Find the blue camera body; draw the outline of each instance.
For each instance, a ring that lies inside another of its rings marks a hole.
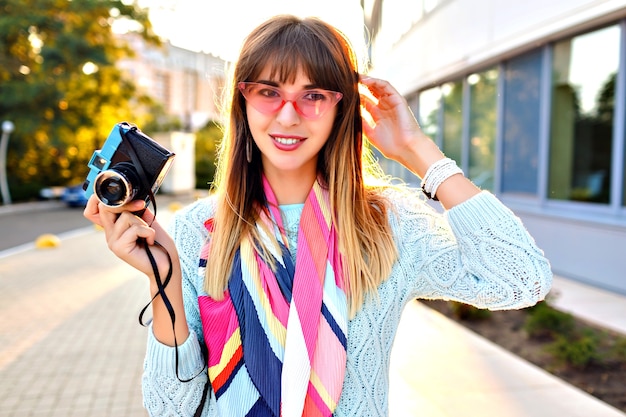
[[[119,129],[126,131],[131,127],[125,124],[121,124],[115,126],[110,133],[102,148],[94,152],[88,164],[90,170],[83,187],[84,188],[86,197],[89,198],[94,192],[95,179],[101,172],[108,169],[111,164],[113,158],[116,151],[123,140]]]
[[[154,196],[162,183],[172,164],[175,155],[142,132],[134,125],[123,122],[115,125],[101,149],[94,152],[88,165],[90,170],[83,186],[88,199],[94,192],[98,199],[107,206],[114,207],[119,207],[133,200],[144,200],[147,204],[152,200],[154,205]]]

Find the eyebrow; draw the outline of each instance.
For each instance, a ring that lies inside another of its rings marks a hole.
[[[274,86],[272,87],[280,88],[279,83],[269,80],[258,80],[257,83],[265,84],[269,86]],[[316,89],[322,89],[319,85],[313,84],[308,84],[303,87],[303,91],[307,90]]]

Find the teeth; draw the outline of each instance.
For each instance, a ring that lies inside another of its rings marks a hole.
[[[274,139],[279,143],[285,145],[291,145],[295,144],[299,141],[298,139],[288,138],[279,138],[275,137]]]

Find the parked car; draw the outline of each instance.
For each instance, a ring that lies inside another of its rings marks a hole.
[[[49,200],[60,199],[64,192],[66,187],[56,186],[52,186],[54,187],[47,187],[40,190],[39,197],[44,200]]]
[[[61,196],[61,200],[66,203],[70,207],[84,207],[88,200],[82,187],[82,184],[75,185],[66,187]]]

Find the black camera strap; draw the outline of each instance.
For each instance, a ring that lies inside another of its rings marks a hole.
[[[152,267],[157,287],[157,291],[146,306],[140,311],[139,318],[139,324],[145,327],[150,323],[144,323],[143,317],[148,308],[158,296],[160,296],[166,308],[171,319],[175,351],[175,370],[177,379],[182,382],[186,383],[194,379],[204,371],[202,371],[188,379],[182,379],[179,374],[179,357],[178,346],[175,329],[175,323],[176,317],[174,309],[164,290],[169,283],[173,274],[173,266],[170,254],[159,242],[155,241],[154,244],[165,252],[168,258],[169,264],[168,272],[164,280],[162,280],[156,262],[149,245],[144,238],[140,238],[139,242],[146,252]],[[154,215],[153,220],[156,217],[157,209],[155,197],[151,185],[149,184],[142,164],[131,141],[127,139],[124,129],[120,126],[120,135],[128,147],[128,153],[131,159],[133,165],[138,172],[142,187],[147,190],[149,198],[154,210]],[[194,415],[196,417],[200,416],[209,392],[209,381],[205,385],[201,401]],[[134,126],[129,129],[134,132],[138,129]],[[135,214],[140,216],[145,209]]]
[[[133,166],[137,171],[141,182],[141,186],[148,191],[148,196],[153,207],[154,211],[154,216],[156,217],[157,208],[154,194],[152,188],[151,184],[148,183],[146,174],[142,163],[137,154],[132,141],[127,138],[123,128],[120,125],[120,135],[125,143],[128,147],[128,153],[131,159]],[[138,129],[134,126],[131,126],[129,130],[136,133]]]

